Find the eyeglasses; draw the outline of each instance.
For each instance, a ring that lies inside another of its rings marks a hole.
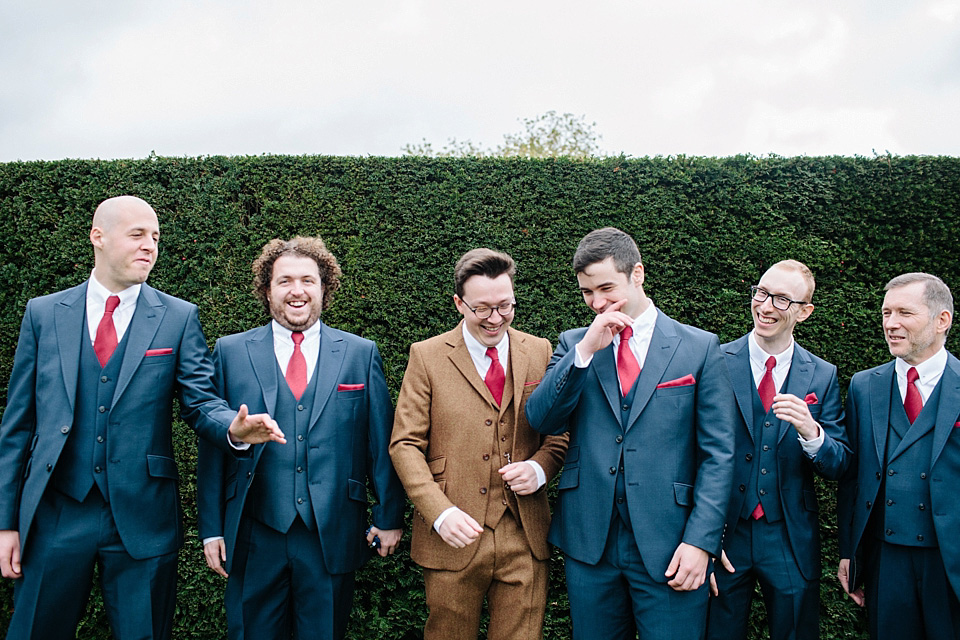
[[[750,287],[752,299],[761,303],[770,298],[774,307],[779,310],[785,311],[789,309],[792,304],[804,305],[809,303],[805,301],[796,301],[782,295],[775,295],[755,285]]]
[[[493,307],[484,306],[472,307],[464,301],[464,305],[469,309],[480,319],[485,319],[490,318],[494,311],[497,311],[501,317],[506,317],[512,314],[515,310],[517,304],[516,301],[501,304],[501,305]]]

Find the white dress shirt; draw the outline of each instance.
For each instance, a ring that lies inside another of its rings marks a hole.
[[[895,368],[901,401],[905,401],[907,386],[907,372],[912,366],[916,367],[919,376],[915,386],[917,387],[925,404],[941,378],[945,369],[947,361],[947,351],[943,346],[937,353],[918,365],[911,365],[900,358],[895,359]]]
[[[631,326],[633,333],[628,343],[629,347],[636,358],[639,366],[642,371],[649,348],[658,315],[657,309],[652,302],[646,310],[639,315],[633,322]],[[583,358],[578,348],[575,348],[575,366],[579,368],[586,368],[592,361],[594,354],[587,358]],[[620,333],[613,336],[613,346],[612,355],[615,365],[620,343]]]
[[[766,360],[772,356],[777,360],[772,373],[776,395],[778,394],[789,373],[795,349],[795,342],[792,338],[789,347],[779,354],[769,354],[759,345],[752,330],[748,342],[751,369],[753,374],[754,387],[759,388],[760,382],[766,371]],[[818,426],[818,436],[810,440],[806,440],[798,434],[797,438],[804,451],[811,459],[815,457],[824,443],[825,438],[823,429]]]
[[[96,279],[92,271],[86,291],[86,306],[87,326],[91,345],[95,340],[97,329],[104,313],[107,298],[112,295],[116,295],[120,298],[120,302],[112,315],[118,343],[122,340],[134,314],[142,284],[135,284],[115,294],[111,292]]]
[[[276,359],[281,371],[286,377],[286,370],[294,350],[294,344],[292,338],[292,331],[284,327],[275,320],[271,321],[274,340],[274,350]],[[307,379],[308,385],[312,377],[318,361],[320,344],[320,330],[321,324],[318,320],[309,328],[303,331],[304,338],[300,345],[301,351],[306,361]]]

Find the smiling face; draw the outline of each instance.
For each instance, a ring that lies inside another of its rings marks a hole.
[[[469,277],[463,284],[463,299],[455,294],[454,301],[457,309],[463,316],[465,325],[470,334],[486,347],[496,346],[502,339],[514,317],[515,312],[511,311],[506,317],[500,315],[499,311],[494,311],[488,318],[480,319],[470,308],[487,307],[491,308],[515,301],[513,286],[510,276],[504,273],[495,278],[479,275]]]
[[[751,298],[751,309],[754,325],[754,335],[757,342],[766,352],[775,355],[781,353],[790,346],[796,324],[807,319],[813,311],[814,305],[809,303],[801,304],[790,304],[788,309],[784,310],[777,309],[773,304],[774,296],[782,296],[790,300],[803,301],[809,300],[810,290],[801,273],[795,270],[775,266],[768,270],[763,276],[757,286],[770,294],[763,303]]]
[[[947,310],[933,315],[925,301],[925,282],[914,283],[888,290],[885,295],[882,309],[884,334],[891,354],[902,359],[911,365],[920,364],[938,352],[944,345],[951,320],[951,315]]]
[[[156,213],[144,200],[130,196],[123,196],[105,201],[96,210],[90,235],[90,240],[94,247],[95,261],[94,273],[97,281],[112,292],[116,293],[131,286],[145,282],[155,263],[158,251],[159,227]]]
[[[319,319],[322,309],[323,287],[317,263],[313,258],[296,255],[282,255],[274,261],[269,292],[269,304],[272,317],[282,326],[292,331],[303,331],[309,328]]]
[[[612,304],[625,299],[625,303],[619,310],[635,319],[650,305],[642,287],[644,280],[644,269],[642,264],[638,262],[629,276],[616,268],[613,257],[609,257],[601,261],[586,266],[577,276],[579,287],[586,304],[597,314],[605,313]]]

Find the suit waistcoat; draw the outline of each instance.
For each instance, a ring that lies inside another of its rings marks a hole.
[[[763,506],[764,518],[769,522],[775,522],[783,518],[779,491],[778,458],[777,448],[780,435],[780,422],[775,416],[771,407],[770,411],[765,411],[758,392],[753,392],[753,407],[754,463],[746,493],[747,499],[743,501],[740,518],[749,519],[758,502]],[[780,388],[786,389],[789,379],[789,373]]]
[[[510,357],[505,375],[504,391],[498,417],[495,423],[489,474],[487,507],[483,524],[491,529],[496,527],[505,512],[509,509],[517,523],[521,522],[519,516],[516,495],[507,488],[498,470],[508,463],[508,454],[513,455],[514,434],[515,428],[514,413],[511,409],[513,402],[513,390],[512,359]]]
[[[82,327],[79,371],[72,429],[59,458],[53,481],[57,490],[78,501],[84,500],[95,483],[105,500],[109,501],[106,451],[109,422],[114,394],[130,331],[126,331],[105,367],[101,367],[90,340],[84,323]],[[111,437],[124,437],[121,433]]]
[[[311,412],[311,405],[320,371],[316,369],[299,402],[295,399],[277,365],[279,380],[275,417],[282,430],[288,435],[287,444],[266,443],[257,463],[256,477],[250,489],[249,503],[250,515],[262,523],[281,533],[287,532],[298,515],[310,531],[316,530],[316,521],[313,514],[308,485],[308,431]]]
[[[936,386],[912,426],[908,420],[900,398],[895,377],[891,394],[890,423],[888,430],[884,484],[881,506],[883,510],[883,529],[880,536],[885,542],[906,546],[933,548],[938,546],[932,515],[929,482],[935,420],[939,403],[941,384]]]
[[[618,464],[614,498],[616,510],[623,524],[628,530],[632,530],[625,486],[623,455],[622,450]],[[639,375],[625,397],[620,395],[620,423],[621,429],[624,433],[627,427],[631,410],[635,397],[640,378]]]

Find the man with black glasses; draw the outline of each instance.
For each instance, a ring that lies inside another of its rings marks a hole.
[[[517,307],[513,287],[515,264],[509,255],[487,249],[467,251],[454,268],[455,305],[464,320],[452,330],[412,346],[398,401],[390,451],[395,468],[416,510],[413,520],[412,559],[423,567],[429,617],[423,634],[426,640],[477,639],[483,601],[486,596],[490,617],[486,636],[492,640],[540,639],[547,592],[549,547],[546,540],[550,517],[545,485],[560,469],[567,447],[567,435],[544,437],[529,428],[524,412],[525,403],[542,378],[552,350],[549,341],[510,328]]]
[[[754,327],[750,333],[721,347],[738,403],[739,418],[733,426],[736,440],[734,480],[725,528],[722,561],[711,581],[715,595],[710,602],[707,637],[718,640],[746,639],[748,620],[756,582],[760,584],[773,640],[819,638],[819,581],[821,566],[814,474],[837,480],[850,463],[850,450],[844,430],[836,367],[809,353],[793,340],[794,327],[811,316],[815,281],[808,267],[794,260],[784,260],[769,268],[756,286],[752,287],[751,311]]]

